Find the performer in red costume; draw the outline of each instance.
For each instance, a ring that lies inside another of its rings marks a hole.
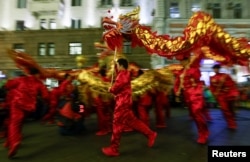
[[[57,112],[59,104],[61,99],[65,98],[65,96],[69,96],[70,97],[71,92],[72,88],[71,81],[72,83],[72,78],[67,72],[64,77],[64,79],[60,84],[59,86],[52,89],[49,94],[50,94],[49,101],[49,107],[48,111],[44,117],[42,119],[43,122],[47,122],[46,121],[51,124],[55,122],[55,120],[54,118]]]
[[[111,143],[110,146],[102,148],[102,152],[107,156],[119,156],[119,147],[120,143],[121,135],[125,126],[131,127],[132,128],[144,134],[148,139],[148,147],[152,147],[154,145],[157,134],[157,133],[153,131],[140,120],[135,116],[132,110],[132,94],[130,78],[131,73],[127,70],[128,68],[128,62],[125,58],[121,58],[117,60],[117,67],[118,73],[115,82],[109,90],[111,93],[115,95],[115,99],[116,103],[113,116],[113,131],[111,139]]]
[[[153,104],[152,98],[152,94],[149,92],[147,92],[145,93],[139,97],[137,101],[136,100],[136,104],[137,102],[136,107],[139,119],[142,121],[148,126],[150,125],[149,112]]]
[[[170,116],[170,109],[169,105],[168,94],[167,92],[163,90],[157,89],[155,99],[155,107],[156,123],[156,127],[159,128],[166,128],[166,117],[169,118]],[[166,112],[164,114],[164,108]]]
[[[12,94],[12,99],[10,103],[10,116],[8,128],[7,140],[5,144],[5,146],[9,148],[8,157],[10,158],[14,156],[17,152],[19,146],[21,142],[22,136],[21,134],[23,121],[26,115],[35,111],[36,107],[37,98],[40,94],[45,101],[48,101],[49,95],[49,93],[46,87],[41,81],[39,78],[40,77],[39,73],[39,69],[32,68],[28,70],[30,75],[26,76],[19,77],[8,81],[5,86],[8,92]]]
[[[110,101],[108,101],[104,102],[102,98],[100,96],[96,96],[98,97],[93,98],[93,103],[96,110],[97,117],[98,123],[98,129],[99,129],[96,133],[97,136],[102,136],[107,134],[111,132],[112,132],[112,115],[111,111],[113,106]]]
[[[141,120],[148,126],[150,125],[150,121],[149,112],[153,105],[153,100],[155,100],[155,104],[154,102],[155,108],[154,110],[156,122],[156,128],[166,128],[166,117],[164,111],[165,108],[166,110],[166,114],[168,114],[169,113],[168,100],[166,93],[166,92],[161,91],[157,90],[151,90],[140,96],[136,102],[137,102],[136,106],[138,114],[139,119]]]
[[[206,143],[208,138],[209,132],[207,126],[206,120],[203,113],[204,100],[203,93],[203,86],[201,81],[200,80],[201,74],[199,68],[199,63],[195,62],[194,63],[195,57],[191,58],[190,57],[188,58],[184,58],[181,62],[181,63],[184,68],[176,73],[176,77],[175,81],[174,90],[176,94],[176,96],[180,96],[182,90],[184,96],[184,100],[190,112],[190,114],[195,122],[196,125],[198,130],[198,136],[197,143],[204,144]]]
[[[97,136],[102,136],[107,134],[111,132],[112,132],[112,113],[114,105],[111,100],[105,101],[100,97],[102,96],[97,96],[93,98],[93,103],[96,111],[98,123],[98,129],[99,129],[96,133]],[[99,72],[101,79],[105,82],[109,82],[110,84],[110,79],[107,77],[106,72],[106,66],[102,66],[99,71]]]
[[[237,98],[238,95],[239,97],[239,92],[236,86],[236,84],[229,75],[224,73],[220,73],[219,71],[221,67],[219,64],[217,64],[213,66],[213,71],[214,69],[215,75],[211,77],[210,78],[210,89],[217,101],[220,106],[225,118],[229,129],[236,129],[237,127],[234,110],[235,102]]]

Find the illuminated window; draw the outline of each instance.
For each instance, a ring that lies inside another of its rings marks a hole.
[[[46,19],[41,19],[40,22],[40,29],[42,30],[47,29],[47,23]]]
[[[53,43],[39,43],[38,46],[38,55],[43,56],[47,55],[51,56],[55,55],[55,44]]]
[[[170,5],[170,18],[179,18],[180,16],[179,6],[178,2],[172,2]]]
[[[55,44],[53,43],[48,43],[48,55],[55,55]]]
[[[45,56],[46,54],[46,43],[39,43],[38,46],[38,54],[41,56]]]
[[[11,49],[18,51],[24,52],[25,51],[24,46],[24,44],[18,43],[17,44],[13,44],[13,48]]]
[[[80,29],[81,27],[81,20],[79,19],[72,19],[71,22],[71,28],[74,29]]]
[[[200,11],[201,10],[201,6],[197,3],[193,3],[195,4],[192,4],[192,9],[190,9],[194,12]]]
[[[74,6],[81,6],[81,0],[72,0],[71,5]]]
[[[49,22],[49,28],[52,29],[56,29],[56,20],[54,19],[50,19]]]
[[[82,54],[82,43],[76,42],[71,42],[73,43],[69,43],[69,54],[72,55],[78,55]]]
[[[19,30],[24,30],[25,29],[24,22],[25,21],[19,20],[17,21],[16,22],[16,30],[21,31]]]
[[[26,8],[26,0],[17,0],[17,8]]]

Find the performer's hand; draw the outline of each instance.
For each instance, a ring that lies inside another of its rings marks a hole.
[[[175,100],[177,103],[181,102],[180,96],[176,96],[175,99]]]
[[[180,91],[176,92],[175,96],[179,97],[180,95]]]
[[[111,88],[110,86],[108,89],[108,92],[110,92]]]

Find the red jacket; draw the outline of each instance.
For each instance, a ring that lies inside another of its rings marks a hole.
[[[202,82],[200,80],[201,74],[199,68],[195,67],[192,67],[188,69],[185,72],[183,81],[183,85],[182,86],[184,87],[179,87],[181,86],[180,84],[181,78],[184,72],[184,70],[182,70],[175,72],[176,80],[175,78],[174,89],[175,93],[177,92],[179,88],[188,89],[194,86],[195,84],[195,86],[199,86],[199,88],[202,84]]]
[[[236,84],[228,74],[222,73],[218,73],[211,77],[210,78],[210,89],[212,93],[216,96],[222,96],[231,98],[232,97],[237,97],[239,94],[239,92],[237,88]]]
[[[130,77],[131,74],[130,73],[128,70],[122,70],[120,71],[119,71],[115,81],[113,85],[110,90],[111,93],[115,95],[116,105],[116,109],[124,106],[121,105],[128,105],[125,107],[130,107],[131,109],[132,103],[132,93]]]
[[[49,93],[47,87],[43,84],[41,80],[40,80],[34,76],[24,76],[22,77],[16,78],[8,81],[5,86],[8,92],[12,94],[11,96],[8,96],[9,104],[17,108],[23,109],[29,111],[35,111],[36,107],[37,99],[38,96],[41,96],[47,103],[49,99]]]

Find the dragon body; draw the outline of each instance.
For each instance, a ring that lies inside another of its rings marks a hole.
[[[93,66],[93,68],[73,70],[69,70],[65,71],[66,70],[50,69],[44,68],[37,63],[29,54],[23,52],[19,52],[14,50],[9,50],[8,53],[10,57],[15,62],[16,66],[22,70],[26,73],[28,73],[28,69],[32,67],[39,69],[41,74],[43,78],[54,78],[59,80],[63,80],[66,73],[72,76],[78,82],[77,86],[80,93],[79,97],[80,101],[84,103],[88,109],[93,109],[94,99],[100,97],[103,102],[113,102],[114,99],[112,95],[108,92],[108,88],[111,86],[111,82],[106,82],[102,80],[101,76],[97,74],[100,66]],[[142,95],[154,89],[159,89],[168,92],[171,90],[173,83],[173,75],[171,71],[167,69],[162,69],[158,70],[146,70],[143,74],[138,77],[133,78],[132,83],[133,97],[135,101],[138,98]],[[100,59],[108,59],[101,64],[110,67],[110,57],[113,55],[107,54],[106,48],[105,53],[100,55]],[[137,65],[133,64],[129,64],[129,70],[136,71],[140,69]],[[111,73],[110,70],[106,73]]]
[[[180,60],[191,55],[199,55],[199,58],[205,58],[212,59],[226,65],[238,64],[241,65],[247,65],[250,54],[250,46],[247,39],[243,38],[236,38],[231,36],[219,25],[218,25],[210,15],[206,13],[201,11],[197,12],[190,18],[188,23],[183,32],[183,36],[172,37],[168,35],[157,35],[157,32],[152,31],[150,27],[144,26],[139,23],[139,16],[140,8],[138,7],[131,12],[124,15],[120,15],[117,22],[112,21],[112,19],[105,17],[103,20],[103,26],[105,30],[103,37],[110,49],[121,48],[123,43],[124,39],[128,40],[132,42],[132,46],[141,46],[145,48],[150,53],[155,53],[166,58],[171,59],[176,58],[174,59]]]

